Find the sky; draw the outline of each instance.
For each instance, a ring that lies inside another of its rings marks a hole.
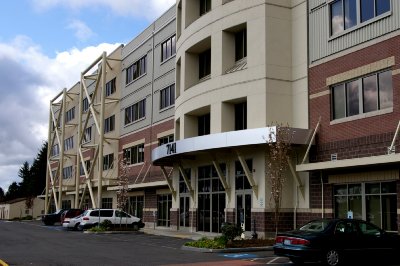
[[[48,139],[49,102],[64,88],[70,89],[80,78],[80,72],[84,70],[105,51],[109,54],[121,44],[126,44],[153,22],[158,17],[174,4],[175,0],[19,0],[15,1],[3,1],[0,11],[0,159],[0,187],[6,192],[11,182],[22,182],[17,173],[25,161],[31,165],[43,144]]]

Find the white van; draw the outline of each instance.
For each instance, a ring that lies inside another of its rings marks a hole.
[[[126,225],[131,227],[137,230],[144,227],[144,224],[140,218],[134,216],[122,211],[115,209],[91,209],[85,211],[80,219],[80,223],[78,227],[81,230],[90,228],[102,223],[105,220],[109,220],[114,225]]]

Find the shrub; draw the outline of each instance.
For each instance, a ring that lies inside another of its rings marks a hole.
[[[193,241],[185,243],[185,246],[189,246],[199,248],[219,249],[225,248],[225,244],[222,243],[222,239],[219,239],[222,237],[217,237],[213,239],[209,239],[205,237],[202,238],[196,241]]]
[[[231,241],[235,239],[235,238],[239,236],[243,233],[243,229],[239,226],[227,223],[228,224],[224,224],[221,229],[222,231],[222,235],[225,236],[228,241],[230,240]]]
[[[109,230],[112,226],[112,222],[109,220],[107,219],[105,220],[100,223],[100,227],[106,230]]]

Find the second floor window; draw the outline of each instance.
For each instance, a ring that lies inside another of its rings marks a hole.
[[[145,117],[146,102],[145,99],[142,100],[126,108],[125,109],[125,125],[129,124],[140,119]]]
[[[106,97],[111,95],[112,94],[116,91],[116,78],[115,78],[110,81],[106,83],[106,87],[105,92]]]
[[[83,100],[82,104],[83,112],[87,112],[89,108],[89,100],[86,96]],[[90,99],[92,99],[93,94],[90,94]]]
[[[334,35],[346,30],[380,15],[390,11],[390,0],[336,0],[331,3],[329,7],[330,9],[330,25],[331,35]]]
[[[392,70],[377,73],[354,80],[333,86],[331,89],[332,113],[332,120],[356,115],[388,108],[393,106]]]
[[[51,156],[58,156],[60,151],[59,149],[59,145],[57,144],[53,145],[53,146],[51,150]]]
[[[198,136],[206,135],[210,134],[210,115],[208,112],[208,114],[201,116],[198,117]]]
[[[175,103],[175,84],[173,84],[165,88],[160,91],[160,109],[163,109],[172,105]]]
[[[114,154],[108,154],[103,157],[103,170],[113,169],[111,168],[113,168]]]
[[[174,136],[172,133],[171,135],[165,136],[158,139],[158,145],[160,146],[174,141]]]
[[[138,78],[146,73],[146,64],[147,56],[144,56],[126,69],[126,84],[128,84],[132,82],[134,80]]]
[[[129,165],[131,164],[135,164],[139,163],[144,162],[144,144],[140,144],[123,150],[124,158],[126,159],[126,163]]]
[[[86,160],[85,162],[85,166],[88,173],[89,173],[91,164],[90,160]],[[80,165],[80,175],[83,176],[85,174],[84,171],[82,163]]]
[[[211,74],[211,49],[209,49],[203,52],[198,55],[199,59],[199,79],[205,78],[206,77]]]
[[[105,118],[104,133],[107,133],[113,131],[115,128],[115,115],[113,115],[111,116],[106,119]]]
[[[161,62],[162,62],[175,55],[176,51],[176,37],[175,35],[164,41],[161,45]]]
[[[64,143],[64,147],[65,151],[69,150],[73,148],[73,136],[70,137],[66,139],[65,139]]]
[[[68,122],[74,119],[75,117],[75,107],[73,107],[66,112],[65,122]]]
[[[247,102],[243,102],[245,103],[235,104],[235,130],[242,130],[247,129]]]

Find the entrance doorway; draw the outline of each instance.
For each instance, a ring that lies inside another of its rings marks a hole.
[[[235,164],[235,177],[236,199],[236,221],[237,225],[244,225],[244,231],[251,231],[251,219],[252,197],[252,189],[243,169],[242,165],[237,161]],[[249,169],[252,169],[252,160],[246,160],[246,163]]]

